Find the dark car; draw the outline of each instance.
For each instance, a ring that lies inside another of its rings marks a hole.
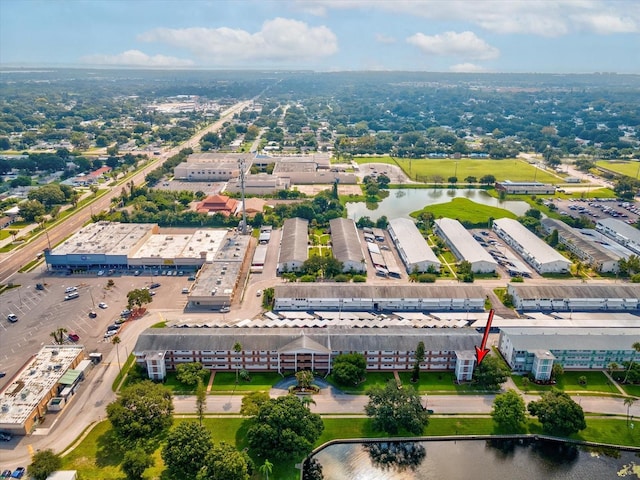
[[[11,470],[5,470],[1,472],[3,473],[1,475],[0,473],[0,478],[4,479],[12,477],[11,476]]]
[[[68,336],[69,340],[73,342],[78,342],[80,339],[79,335],[75,333],[71,332],[73,333],[69,333]]]
[[[19,467],[15,470],[14,470],[10,478],[22,478],[26,470],[25,467]]]
[[[97,313],[93,310],[89,312],[88,316],[91,318],[95,318],[97,317]]]
[[[7,442],[11,440],[13,436],[12,434],[8,432],[0,431],[0,441],[4,441]]]
[[[149,285],[149,288],[152,289],[158,288],[162,285],[159,283],[153,283]]]
[[[18,321],[18,317],[14,314],[8,314],[7,319],[8,321],[12,323],[16,323]]]
[[[37,283],[36,285],[36,289],[39,290],[44,290],[44,285],[41,283]]]

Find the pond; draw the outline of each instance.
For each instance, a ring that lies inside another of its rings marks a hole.
[[[377,207],[371,210],[371,205],[364,202],[348,202],[346,206],[349,218],[356,220],[364,216],[368,216],[374,221],[383,215],[390,219],[402,217],[409,218],[409,214],[428,205],[450,202],[453,198],[463,197],[478,203],[508,210],[521,217],[531,207],[524,201],[503,201],[489,195],[486,191],[478,189],[389,189],[389,196],[374,206]]]
[[[322,478],[329,480],[489,480],[495,479],[516,480],[569,480],[629,478],[640,478],[640,459],[637,453],[610,449],[596,450],[564,443],[530,439],[501,439],[497,440],[462,440],[440,441],[353,443],[331,445],[314,456],[322,468]]]

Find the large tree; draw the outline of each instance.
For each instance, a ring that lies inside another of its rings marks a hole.
[[[257,415],[260,410],[261,406],[271,398],[267,392],[257,392],[253,392],[246,395],[242,398],[240,413],[244,416],[248,416],[251,417]]]
[[[185,385],[194,386],[203,381],[204,378],[208,375],[208,371],[204,369],[202,363],[198,362],[187,363],[179,364],[176,368],[176,379]]]
[[[509,370],[500,359],[495,356],[489,355],[474,369],[473,378],[478,385],[489,390],[498,390],[502,384],[506,381],[509,375]]]
[[[205,458],[212,448],[213,444],[209,430],[194,422],[182,422],[170,431],[167,437],[167,441],[162,450],[161,455],[169,473],[172,478],[194,478],[196,475],[205,464]]]
[[[131,450],[127,450],[124,455],[123,461],[121,467],[126,476],[127,480],[141,480],[143,474],[146,469],[154,465],[154,458],[142,448],[138,447]]]
[[[495,397],[491,414],[492,418],[501,429],[506,433],[517,433],[521,431],[526,417],[526,409],[524,401],[520,395],[515,390],[511,389],[506,392]]]
[[[220,444],[213,447],[204,459],[204,464],[195,478],[198,480],[248,480],[253,471],[253,465],[251,460],[245,452],[241,452],[231,445],[221,442]],[[175,477],[178,478],[193,478],[191,477]]]
[[[335,381],[341,385],[355,385],[363,379],[366,371],[366,359],[364,355],[360,353],[349,353],[337,355],[334,360],[332,374]]]
[[[425,357],[425,347],[424,342],[420,341],[417,346],[415,353],[415,359],[413,368],[412,373],[412,379],[411,377],[412,382],[416,382],[419,380],[420,372],[420,364],[424,361]]]
[[[149,290],[147,289],[135,289],[128,292],[127,297],[128,302],[127,304],[129,309],[133,309],[134,306],[141,307],[152,302],[153,298]]]
[[[133,441],[140,439],[147,439],[161,433],[172,425],[173,419],[173,406],[171,392],[161,384],[157,384],[147,380],[132,385],[123,390],[119,398],[107,406],[107,415],[117,434],[124,440]]]
[[[36,200],[28,200],[19,204],[19,214],[24,220],[28,222],[32,222],[38,217],[44,215],[45,211],[45,207],[40,201]]]
[[[569,395],[557,389],[552,390],[544,393],[538,401],[533,401],[528,404],[528,410],[530,414],[537,417],[541,424],[545,433],[553,435],[568,436],[586,428],[584,413],[580,405],[575,402]]]
[[[320,416],[311,412],[292,394],[287,396],[271,399],[261,405],[257,415],[253,418],[247,432],[250,447],[256,454],[278,460],[299,459],[303,457],[311,451],[315,442],[319,437],[324,429],[324,425]]]
[[[368,391],[369,401],[365,407],[365,412],[372,420],[374,429],[383,431],[394,435],[403,429],[414,435],[420,435],[429,422],[428,412],[422,407],[420,396],[411,386],[400,388],[391,380],[383,387],[375,386]]]
[[[32,462],[27,469],[27,473],[35,480],[46,480],[51,473],[61,468],[62,464],[61,458],[50,449],[46,449],[35,453],[32,458]]]

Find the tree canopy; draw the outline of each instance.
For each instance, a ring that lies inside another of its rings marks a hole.
[[[349,353],[337,355],[334,360],[332,374],[335,381],[341,385],[355,385],[363,379],[366,371],[366,359],[364,355],[360,353]]]
[[[415,435],[420,435],[429,422],[429,415],[426,409],[422,406],[420,396],[411,386],[400,388],[391,380],[383,387],[377,386],[372,388],[368,391],[369,401],[365,407],[365,412],[372,420],[374,429],[391,434],[395,434],[403,430]]]
[[[249,480],[250,476],[253,471],[253,463],[247,454],[239,451],[234,447],[224,442],[221,442],[210,450],[204,459],[204,465],[196,476],[196,480]]]
[[[27,471],[28,475],[32,477],[35,480],[46,480],[51,473],[61,468],[62,464],[61,458],[50,449],[46,449],[35,453],[32,458],[32,463],[28,466]]]
[[[478,385],[489,390],[498,390],[502,384],[506,381],[509,375],[509,370],[498,357],[491,355],[487,355],[481,363],[474,369],[473,378]]]
[[[498,426],[506,433],[518,433],[522,428],[526,418],[526,409],[524,401],[520,395],[514,389],[509,389],[507,392],[497,395],[494,400],[491,416]]]
[[[320,416],[311,412],[292,394],[287,396],[271,399],[261,405],[257,415],[252,418],[247,434],[250,448],[259,455],[279,460],[301,458],[312,450],[314,444],[324,429],[324,425]]]
[[[213,446],[211,435],[208,429],[194,422],[182,422],[170,431],[167,437],[167,442],[163,448],[161,453],[162,459],[168,471],[172,478],[194,478],[200,470],[205,464],[206,455],[209,453]]]
[[[538,401],[533,401],[528,404],[528,410],[530,414],[537,417],[541,424],[545,433],[553,435],[568,436],[586,428],[586,424],[583,409],[568,394],[556,389],[544,393]]]
[[[203,381],[208,376],[209,372],[203,368],[202,362],[192,362],[190,363],[185,363],[179,364],[176,368],[176,379],[185,385],[194,386]]]
[[[162,385],[146,380],[132,385],[123,390],[119,398],[107,406],[107,415],[118,436],[127,441],[134,441],[151,437],[159,434],[171,426],[173,419],[172,414],[174,409],[171,392]]]

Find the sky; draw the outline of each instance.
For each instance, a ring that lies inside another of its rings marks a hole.
[[[585,73],[598,72],[640,73],[640,0],[183,0],[0,0],[0,66],[94,67],[301,70],[331,71],[396,70],[443,72]]]

